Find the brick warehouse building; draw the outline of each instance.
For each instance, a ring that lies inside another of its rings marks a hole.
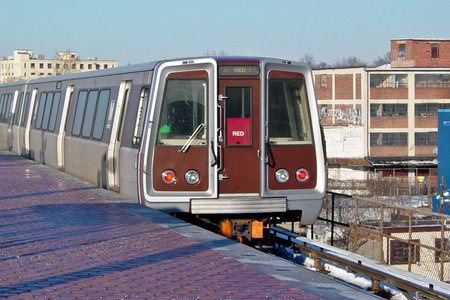
[[[436,186],[437,148],[437,110],[441,108],[450,108],[450,39],[396,39],[391,41],[391,64],[373,68],[345,68],[314,70],[316,90],[320,114],[325,131],[331,179],[346,180],[352,179],[361,180],[376,177],[401,179],[409,184],[427,183],[428,187]]]

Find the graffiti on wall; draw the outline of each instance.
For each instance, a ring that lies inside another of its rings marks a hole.
[[[350,108],[340,108],[330,109],[325,105],[320,108],[320,117],[323,122],[326,119],[334,119],[333,124],[346,124],[361,125],[361,109]]]

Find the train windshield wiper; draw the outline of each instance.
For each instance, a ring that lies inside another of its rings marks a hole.
[[[205,124],[203,123],[201,123],[195,130],[191,135],[189,138],[179,151],[185,153],[187,152],[189,148],[193,141],[200,132],[205,128]]]

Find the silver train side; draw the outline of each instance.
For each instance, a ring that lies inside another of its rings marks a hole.
[[[124,196],[156,209],[200,215],[220,215],[226,218],[240,218],[247,215],[254,219],[277,217],[286,220],[298,220],[305,224],[312,224],[319,215],[326,189],[326,164],[311,71],[303,64],[275,59],[246,57],[204,57],[163,61],[111,69],[30,80],[0,85],[0,150],[8,150],[77,177],[98,186],[118,192]],[[179,122],[164,132],[162,123],[175,120]]]

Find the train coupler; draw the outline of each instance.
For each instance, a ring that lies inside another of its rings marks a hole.
[[[227,219],[221,221],[220,226],[221,234],[229,238],[236,238],[240,240],[244,238],[249,241],[253,239],[260,239],[264,237],[264,225],[262,221],[253,220],[245,219]]]

